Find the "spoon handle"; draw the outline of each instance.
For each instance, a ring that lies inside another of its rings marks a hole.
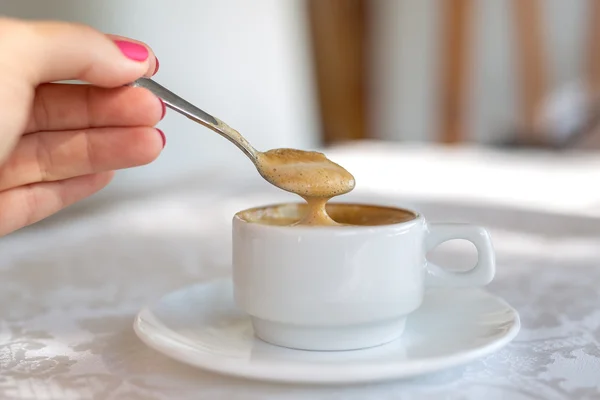
[[[231,132],[225,130],[226,124],[187,101],[151,79],[145,78],[140,78],[128,85],[134,87],[141,87],[147,89],[161,99],[162,99],[166,106],[196,122],[220,134],[234,144],[241,150],[254,162],[256,162],[256,150],[246,141],[238,137],[233,137]]]
[[[130,86],[146,88],[164,101],[165,105],[189,118],[210,128],[219,126],[217,120],[212,116],[185,100],[151,79],[145,78],[140,78],[132,83]]]

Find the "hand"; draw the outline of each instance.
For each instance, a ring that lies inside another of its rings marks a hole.
[[[165,107],[161,101],[147,90],[122,86],[143,76],[152,76],[158,68],[158,63],[152,51],[144,44],[125,38],[103,34],[85,26],[53,22],[28,22],[0,18],[0,236],[40,220],[75,202],[93,194],[108,184],[112,178],[115,170],[143,165],[153,161],[164,147],[164,134],[153,127],[164,117]],[[49,83],[64,80],[79,80],[89,83],[84,85]]]

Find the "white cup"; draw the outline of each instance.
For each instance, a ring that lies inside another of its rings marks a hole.
[[[466,224],[427,223],[423,216],[414,211],[406,210],[411,213],[408,221],[394,224],[374,226],[281,226],[252,222],[253,218],[276,209],[278,215],[300,213],[298,203],[255,208],[237,213],[233,220],[233,279],[236,304],[250,316],[256,336],[266,342],[283,347],[307,350],[348,350],[372,347],[395,340],[402,335],[407,316],[421,305],[425,287],[450,286],[456,287],[481,286],[490,283],[495,274],[495,256],[489,234],[484,228]],[[441,243],[452,239],[464,239],[473,243],[478,251],[478,262],[474,268],[466,272],[453,272],[427,261],[426,254]],[[327,207],[357,207],[334,202]]]

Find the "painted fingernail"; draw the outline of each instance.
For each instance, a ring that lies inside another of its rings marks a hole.
[[[158,58],[155,58],[156,65],[155,68],[153,75],[154,75],[158,72],[160,64],[159,65],[159,61]]]
[[[166,137],[162,130],[161,130],[157,128],[156,129],[161,136],[162,141],[163,145],[163,149],[165,147],[166,143]]]
[[[161,120],[165,117],[166,113],[166,106],[164,102],[160,97],[159,100],[161,104],[162,109],[161,118],[160,118]]]
[[[135,61],[144,61],[148,59],[149,53],[148,49],[143,45],[131,42],[118,40],[120,41],[115,41],[115,43],[119,48],[124,55],[128,58]]]

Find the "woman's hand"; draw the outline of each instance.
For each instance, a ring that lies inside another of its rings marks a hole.
[[[165,107],[161,100],[145,89],[122,86],[143,76],[152,76],[158,68],[158,62],[150,49],[142,43],[116,36],[105,35],[88,27],[74,24],[50,22],[28,22],[0,18],[0,236],[40,220],[75,202],[95,193],[110,182],[114,170],[147,164],[157,157],[164,146],[164,134],[153,127],[164,117]],[[50,83],[64,80],[80,80],[89,85]]]

